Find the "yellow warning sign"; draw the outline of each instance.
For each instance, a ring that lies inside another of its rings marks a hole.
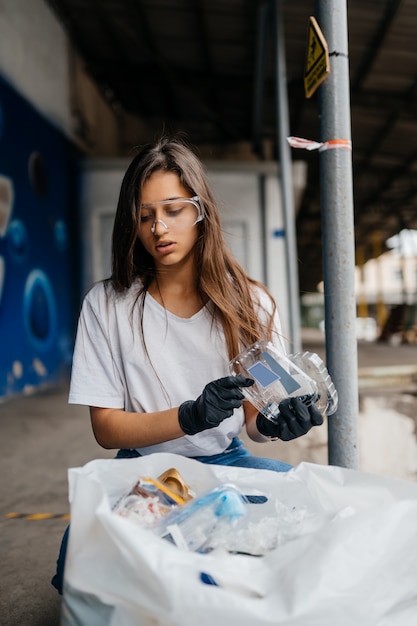
[[[304,83],[305,95],[308,99],[323,81],[330,72],[330,67],[328,49],[327,43],[315,18],[312,15],[309,20],[305,66]]]

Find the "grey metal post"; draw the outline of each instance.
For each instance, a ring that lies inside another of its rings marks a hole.
[[[286,78],[286,66],[283,28],[281,10],[281,0],[274,0],[273,10],[274,18],[274,38],[276,53],[276,87],[277,101],[276,114],[278,150],[280,165],[280,171],[281,193],[284,213],[285,235],[286,243],[287,277],[291,342],[295,352],[299,351],[301,346],[300,335],[299,283],[298,278],[296,237],[295,230],[295,213],[293,193],[292,167],[290,149],[286,138],[290,135],[289,128],[289,121]]]
[[[255,85],[253,105],[254,114],[253,117],[253,144],[254,150],[262,161],[265,157],[261,132],[262,118],[263,96],[265,77],[267,42],[268,38],[270,18],[270,5],[263,4],[258,7],[257,14],[257,45],[255,75]],[[266,243],[267,239],[266,216],[266,179],[265,174],[260,173],[258,177],[259,200],[260,208],[261,228],[263,245],[262,248],[262,280],[268,286],[268,278],[267,248]]]
[[[320,155],[320,173],[322,208],[323,263],[325,302],[326,356],[328,369],[339,395],[339,407],[337,413],[329,418],[329,464],[356,469],[358,465],[357,427],[358,413],[358,378],[356,324],[356,304],[354,286],[355,254],[351,151],[341,148],[322,151]],[[351,139],[347,21],[347,11],[346,0],[317,0],[317,20],[327,42],[330,56],[330,74],[319,88],[320,138],[322,142],[335,139]]]

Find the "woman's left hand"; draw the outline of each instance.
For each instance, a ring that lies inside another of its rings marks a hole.
[[[278,422],[275,424],[260,413],[258,413],[256,420],[256,425],[258,430],[262,435],[287,441],[297,438],[304,435],[314,426],[318,426],[323,424],[323,416],[313,402],[308,406],[305,404],[306,398],[302,399],[298,397],[288,398],[280,402],[279,409]],[[307,400],[311,400],[311,397]]]

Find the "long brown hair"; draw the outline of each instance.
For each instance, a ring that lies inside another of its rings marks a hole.
[[[191,147],[184,140],[164,136],[155,143],[144,146],[131,162],[125,174],[120,191],[112,238],[112,272],[111,281],[116,291],[121,292],[130,287],[136,278],[140,278],[143,285],[139,294],[145,297],[147,289],[156,277],[156,271],[153,259],[144,248],[138,237],[139,210],[143,185],[156,171],[163,170],[175,172],[191,195],[198,195],[205,218],[195,226],[200,230],[195,251],[197,277],[197,290],[203,301],[207,296],[214,305],[214,315],[221,322],[225,336],[228,354],[232,359],[243,348],[258,340],[272,340],[273,318],[276,308],[275,302],[264,285],[250,278],[232,255],[224,239],[218,210],[203,166]],[[259,320],[258,302],[254,302],[256,285],[270,297],[270,311]]]

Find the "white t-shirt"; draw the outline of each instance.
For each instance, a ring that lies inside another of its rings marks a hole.
[[[130,289],[120,294],[116,293],[110,283],[98,283],[89,291],[84,300],[79,320],[73,359],[69,403],[139,412],[156,412],[178,406],[184,401],[197,399],[208,382],[229,375],[229,359],[222,327],[212,316],[212,303],[208,304],[190,318],[181,318],[166,310],[150,294],[146,295],[143,313],[143,334],[145,338],[146,352],[141,338],[139,307],[137,300],[140,282],[136,281]],[[223,452],[240,432],[244,423],[243,409],[239,408],[218,426],[193,435],[138,449],[138,453],[169,452],[188,456],[211,455]],[[261,303],[268,310],[267,299],[260,289],[259,294]],[[280,331],[278,316],[275,328]]]

